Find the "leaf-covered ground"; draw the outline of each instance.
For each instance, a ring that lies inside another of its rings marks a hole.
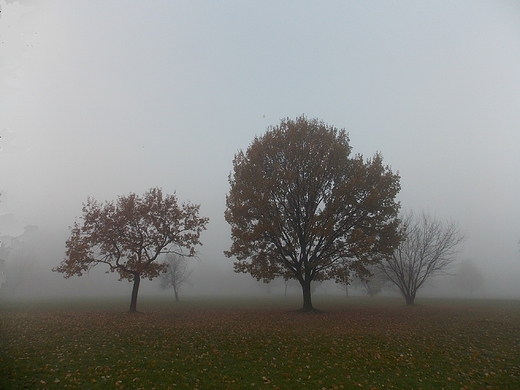
[[[520,389],[520,304],[510,303],[506,305],[441,305],[437,304],[408,307],[398,305],[334,306],[321,313],[304,314],[283,308],[238,308],[185,306],[171,309],[159,308],[135,314],[126,313],[121,310],[0,310],[0,389],[124,389],[175,389],[179,388],[222,389],[260,388],[299,389],[485,389]]]

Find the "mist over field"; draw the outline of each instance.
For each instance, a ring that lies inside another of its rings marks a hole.
[[[456,263],[471,262],[482,276],[482,282],[469,287],[461,281],[458,264],[446,276],[436,277],[418,292],[418,297],[520,298],[520,78],[520,5],[513,1],[405,2],[297,1],[257,3],[200,1],[148,3],[133,1],[98,2],[0,1],[0,193],[0,299],[15,300],[68,297],[130,296],[131,285],[100,264],[87,275],[67,279],[51,271],[64,257],[69,230],[89,196],[103,202],[131,192],[139,194],[157,186],[183,200],[201,205],[200,214],[210,218],[196,259],[189,259],[193,272],[180,296],[299,296],[302,290],[296,283],[286,287],[280,279],[267,286],[247,275],[233,273],[233,261],[222,254],[231,245],[229,224],[223,219],[233,156],[283,118],[304,115],[347,130],[354,152],[370,157],[377,151],[401,178],[400,202],[403,210],[427,211],[440,220],[454,220],[466,236]],[[142,280],[140,296],[173,296],[172,290],[161,290],[158,281]],[[339,285],[329,282],[315,286],[314,295],[345,295]],[[364,295],[363,288],[352,286],[348,294]],[[382,293],[398,296],[397,290],[386,290]]]

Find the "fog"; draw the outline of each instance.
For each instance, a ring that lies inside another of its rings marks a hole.
[[[230,245],[230,230],[223,216],[233,155],[282,118],[305,115],[348,130],[354,152],[369,156],[380,150],[386,163],[401,174],[400,200],[403,210],[427,211],[439,219],[453,219],[467,236],[458,259],[471,261],[484,275],[482,287],[470,294],[458,288],[453,275],[432,280],[417,296],[520,297],[520,56],[520,4],[514,1],[446,1],[424,2],[334,1],[236,2],[230,1],[122,2],[8,1],[0,0],[0,164],[0,231],[5,282],[0,289],[0,298],[19,299],[66,296],[129,296],[132,285],[99,266],[88,275],[66,279],[50,270],[62,261],[69,230],[89,195],[102,202],[132,192],[140,194],[157,185],[168,193],[176,192],[179,199],[201,204],[201,215],[211,218],[197,259],[193,259],[191,283],[180,292],[186,295],[240,295],[285,294],[281,281],[266,288],[249,276],[233,273],[233,261],[222,254]],[[157,282],[142,281],[140,295],[173,295],[173,291],[161,291]],[[315,294],[345,294],[336,285],[317,286]],[[299,294],[298,289],[290,286],[289,293]]]

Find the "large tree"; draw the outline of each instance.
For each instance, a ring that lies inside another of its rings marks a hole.
[[[236,257],[235,272],[249,273],[255,278],[268,282],[278,276],[295,278],[302,286],[304,311],[313,310],[311,298],[311,282],[339,277],[347,258],[352,269],[364,273],[364,265],[375,262],[392,251],[399,241],[397,230],[399,204],[394,200],[400,188],[399,176],[383,165],[381,154],[365,161],[361,155],[352,156],[347,133],[317,120],[301,116],[295,120],[285,119],[277,126],[269,128],[263,136],[256,137],[246,152],[240,151],[235,155],[232,172],[229,177],[230,189],[227,199],[226,220],[231,226],[232,247],[224,254]]]
[[[52,270],[65,274],[66,279],[74,275],[80,276],[98,264],[107,264],[110,272],[119,272],[120,280],[125,279],[133,282],[130,311],[136,311],[138,291],[141,278],[146,277],[151,280],[166,271],[167,264],[158,260],[162,253],[177,253],[189,256],[195,256],[195,246],[201,244],[199,240],[200,233],[205,229],[208,219],[204,217],[199,217],[199,205],[187,203],[179,205],[175,194],[171,195],[163,194],[160,188],[152,188],[141,197],[133,193],[118,197],[116,202],[108,201],[103,204],[90,197],[83,207],[82,224],[77,221],[71,229],[71,235],[66,242],[66,256],[60,265]]]
[[[397,287],[406,301],[406,305],[413,305],[418,291],[430,277],[444,273],[453,265],[459,250],[459,245],[465,238],[455,222],[451,221],[447,222],[438,221],[425,212],[417,216],[413,212],[409,212],[402,217],[400,228],[403,238],[400,244],[390,256],[380,263],[380,268],[386,275],[391,283]]]

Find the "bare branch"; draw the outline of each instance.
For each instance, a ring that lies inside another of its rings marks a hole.
[[[188,264],[184,256],[173,253],[169,253],[164,257],[166,258],[165,262],[167,266],[166,270],[160,277],[160,285],[162,289],[173,288],[175,296],[175,300],[179,302],[179,292],[182,286],[187,283],[189,278],[194,270],[188,268]]]
[[[445,273],[453,266],[464,236],[454,221],[444,222],[436,220],[424,212],[417,217],[412,211],[402,216],[400,225],[403,239],[392,255],[387,257],[380,265],[380,269],[385,273],[390,281],[397,286],[408,304],[413,304],[418,290],[430,277]]]

